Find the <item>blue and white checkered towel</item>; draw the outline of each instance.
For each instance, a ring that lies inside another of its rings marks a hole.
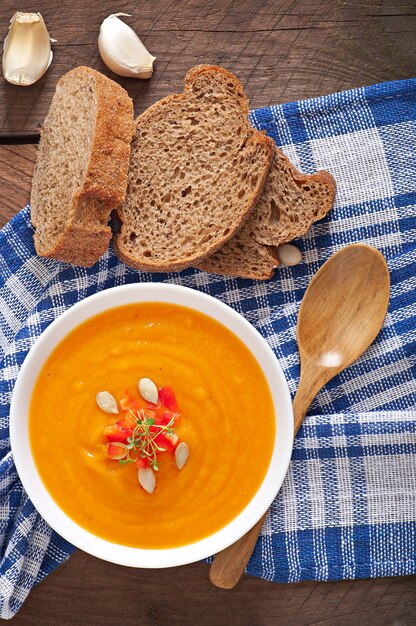
[[[262,334],[278,356],[293,395],[299,380],[299,360],[295,338],[298,308],[307,285],[317,270],[335,251],[352,242],[365,242],[383,251],[391,273],[391,300],[385,324],[378,338],[362,358],[328,384],[315,400],[297,437],[288,476],[271,509],[247,572],[279,582],[385,576],[416,573],[416,376],[416,79],[388,83],[297,103],[272,107],[252,112],[252,123],[272,136],[298,168],[307,173],[324,167],[334,175],[339,186],[334,210],[297,243],[303,251],[304,263],[292,268],[279,268],[273,280],[262,282],[219,277],[191,269],[178,274],[154,275],[135,271],[121,264],[110,249],[92,269],[83,269],[35,256],[27,207],[0,232],[0,444],[1,448],[0,475],[1,502],[0,521],[0,617],[8,618],[17,611],[32,587],[74,550],[41,519],[24,492],[15,470],[8,440],[8,413],[15,378],[30,346],[51,321],[76,302],[97,291],[125,283],[161,280],[191,287],[213,295],[242,313]]]

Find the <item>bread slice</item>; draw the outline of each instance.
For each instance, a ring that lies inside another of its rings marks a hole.
[[[123,262],[135,268],[153,271],[166,271],[179,270],[194,264],[224,245],[248,217],[261,193],[274,153],[274,142],[250,126],[248,119],[248,102],[240,83],[231,73],[219,67],[203,65],[191,69],[186,76],[183,94],[169,96],[156,103],[139,116],[136,123],[137,131],[133,141],[126,202],[118,211],[122,229],[113,242],[116,252]]]
[[[231,276],[261,280],[265,280],[270,278],[274,275],[274,270],[280,263],[275,249],[258,243],[247,229],[243,228],[241,232],[236,235],[219,250],[217,252],[196,264],[195,267],[208,273],[227,276]]]
[[[333,206],[336,188],[336,184],[332,175],[323,170],[311,175],[301,174],[280,150],[276,148],[274,159],[261,196],[252,214],[242,229],[226,244],[217,252],[196,265],[200,269],[211,273],[257,279],[267,279],[273,276],[274,269],[280,264],[275,247],[307,233],[312,223],[323,218]]]
[[[36,251],[40,255],[88,267],[94,264],[107,248],[112,233],[108,225],[110,211],[124,201],[126,190],[131,141],[134,130],[133,104],[126,91],[119,85],[95,70],[81,66],[70,71],[59,79],[42,131],[33,178],[31,196],[31,220],[36,230],[34,237]]]

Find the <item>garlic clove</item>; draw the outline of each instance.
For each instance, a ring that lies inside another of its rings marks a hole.
[[[3,76],[10,83],[21,86],[29,86],[36,82],[44,75],[52,61],[51,41],[41,13],[32,13],[16,12],[11,19],[8,33],[4,42],[2,64]]]
[[[98,46],[101,57],[106,66],[112,71],[117,74],[124,77],[132,77],[144,79],[151,77],[153,72],[153,63],[156,58],[150,54],[134,31],[117,16],[129,16],[129,14],[121,13],[117,13],[109,16],[101,24],[98,41]]]

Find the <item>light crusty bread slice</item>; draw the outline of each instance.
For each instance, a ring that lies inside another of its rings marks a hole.
[[[114,242],[116,252],[125,263],[136,268],[152,271],[165,271],[178,270],[189,266],[218,249],[229,240],[250,214],[263,188],[274,153],[274,142],[250,126],[248,119],[248,102],[240,83],[232,74],[221,68],[206,65],[193,68],[187,74],[183,93],[166,97],[149,108],[137,120],[137,132],[133,141],[126,201],[118,212],[121,223],[121,229]]]
[[[226,244],[217,252],[196,265],[200,269],[212,273],[258,279],[267,279],[273,276],[274,270],[280,264],[275,247],[305,234],[313,222],[323,218],[332,207],[335,198],[336,184],[332,175],[325,171],[320,171],[311,175],[302,174],[291,164],[289,160],[277,147],[274,159],[261,196],[254,210],[243,228]]]
[[[125,197],[131,142],[134,130],[134,117],[132,101],[122,87],[95,70],[80,66],[66,73],[59,81],[42,131],[33,178],[31,196],[31,220],[36,229],[34,237],[36,251],[40,255],[88,267],[94,264],[107,248],[112,234],[108,224],[110,211],[123,202]]]

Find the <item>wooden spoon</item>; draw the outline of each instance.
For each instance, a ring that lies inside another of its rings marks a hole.
[[[372,247],[361,244],[354,244],[344,248],[331,257],[317,272],[306,291],[300,307],[297,330],[297,337],[301,366],[300,383],[293,402],[294,420],[294,435],[298,431],[307,410],[318,392],[327,382],[357,359],[374,340],[382,326],[389,302],[390,280],[387,264],[382,254]],[[253,528],[235,543],[216,555],[210,570],[210,581],[218,587],[230,590],[238,583],[250,558],[265,518],[267,511]]]

